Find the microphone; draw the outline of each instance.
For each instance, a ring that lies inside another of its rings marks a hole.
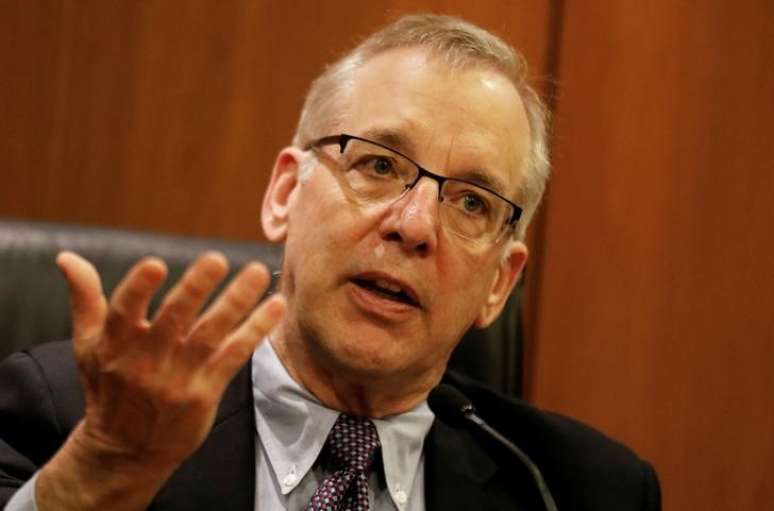
[[[463,424],[481,431],[487,436],[494,439],[501,445],[516,456],[531,474],[541,495],[546,511],[557,511],[556,505],[539,469],[523,451],[486,423],[482,418],[477,415],[475,407],[467,397],[453,386],[446,384],[442,384],[431,390],[428,399],[428,405],[436,415],[454,424]]]

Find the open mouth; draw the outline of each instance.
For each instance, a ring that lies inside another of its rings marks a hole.
[[[381,279],[353,278],[352,282],[360,287],[389,300],[419,308],[420,305],[417,299],[413,296],[413,292],[405,289],[396,283]]]

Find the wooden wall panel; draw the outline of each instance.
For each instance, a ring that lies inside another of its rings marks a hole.
[[[517,3],[499,0],[472,3],[462,0],[360,2],[355,0],[325,1],[233,0],[228,2],[176,0],[87,0],[75,2],[11,0],[0,2],[0,216],[63,221],[242,239],[262,238],[258,221],[260,200],[277,151],[290,141],[305,92],[312,78],[330,61],[364,35],[400,13],[421,9],[460,15],[500,33],[526,52],[540,76],[545,74],[549,4],[541,0]]]
[[[774,156],[774,3],[764,0],[686,2],[597,0],[589,2],[566,2],[562,20],[554,145],[555,172],[545,216],[534,346],[531,354],[529,396],[540,405],[575,415],[627,442],[655,463],[663,482],[665,510],[716,509],[748,510],[769,508],[774,499],[771,469],[774,464],[774,233]]]

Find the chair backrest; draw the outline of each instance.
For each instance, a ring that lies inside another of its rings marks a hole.
[[[169,268],[169,277],[151,306],[152,311],[164,293],[179,277],[190,262],[205,250],[214,249],[223,252],[230,261],[232,274],[248,260],[260,259],[273,271],[279,270],[282,256],[282,246],[267,243],[235,241],[127,231],[114,229],[10,220],[0,220],[0,360],[12,352],[41,342],[68,338],[70,330],[68,297],[66,285],[54,262],[57,253],[64,249],[75,251],[90,260],[100,273],[105,291],[109,294],[129,268],[144,255],[155,255],[164,259]],[[451,358],[450,367],[504,392],[517,396],[521,394],[521,373],[522,351],[520,304],[520,287],[510,299],[501,317],[486,330],[472,330],[467,333]]]

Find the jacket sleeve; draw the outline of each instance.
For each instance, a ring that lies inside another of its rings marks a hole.
[[[21,352],[11,355],[0,363],[0,509],[7,504],[11,497],[53,454],[62,442],[64,436],[57,417],[54,404],[45,375],[37,361],[27,353]]]

